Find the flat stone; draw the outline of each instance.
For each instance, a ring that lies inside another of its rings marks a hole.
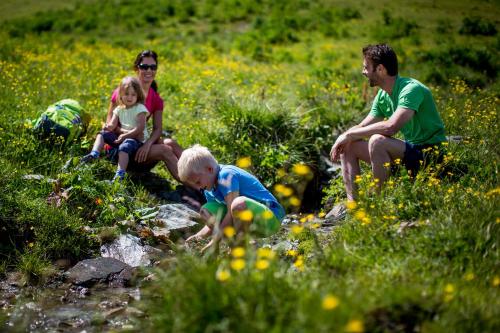
[[[130,266],[123,262],[113,258],[99,257],[101,258],[82,260],[66,272],[67,280],[74,284],[89,286],[99,282],[110,282],[117,278],[126,283],[131,279],[132,269]]]

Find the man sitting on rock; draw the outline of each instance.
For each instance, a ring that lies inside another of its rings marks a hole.
[[[363,48],[363,69],[362,74],[368,78],[371,87],[377,86],[381,88],[374,99],[370,113],[359,124],[352,127],[340,135],[332,147],[330,154],[332,161],[341,160],[342,168],[342,174],[348,201],[354,201],[356,197],[356,190],[355,177],[360,174],[359,159],[371,165],[374,178],[378,180],[378,190],[389,176],[390,170],[389,165],[393,163],[396,159],[400,159],[410,173],[415,175],[424,159],[423,150],[446,140],[443,122],[437,110],[435,102],[429,88],[415,79],[400,77],[398,73],[398,64],[397,57],[393,49],[384,43],[377,45],[369,45]],[[327,215],[328,219],[335,220],[343,218],[346,212],[345,205],[341,204],[334,207]],[[393,137],[399,130],[403,133],[405,141]]]

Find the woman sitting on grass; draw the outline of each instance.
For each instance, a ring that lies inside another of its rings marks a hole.
[[[153,118],[153,128],[150,136],[137,151],[130,164],[130,168],[137,171],[148,171],[152,169],[158,161],[163,161],[169,171],[176,180],[180,181],[177,169],[177,162],[183,150],[175,140],[169,139],[161,140],[162,128],[163,101],[157,91],[157,85],[155,79],[158,66],[158,56],[154,51],[146,50],[138,54],[134,62],[134,67],[145,98],[144,104],[148,112],[146,119]],[[119,87],[112,94],[107,116],[107,124],[111,120],[113,111],[117,106],[119,99]],[[115,131],[119,134],[122,132],[120,124]]]
[[[125,77],[119,86],[118,105],[112,112],[112,117],[101,132],[97,136],[91,152],[82,158],[81,162],[86,163],[90,162],[98,158],[101,150],[103,149],[105,143],[117,149],[118,149],[118,168],[112,181],[123,179],[131,156],[142,146],[144,141],[148,139],[148,133],[145,125],[147,110],[143,104],[145,99],[139,79],[131,77]],[[119,122],[121,126],[120,135],[115,134],[114,130],[117,128]]]

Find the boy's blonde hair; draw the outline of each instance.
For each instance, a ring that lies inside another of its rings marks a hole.
[[[183,151],[181,156],[178,162],[178,171],[179,177],[182,182],[186,182],[193,173],[201,173],[206,167],[212,167],[215,171],[219,165],[217,161],[206,147],[197,144]]]

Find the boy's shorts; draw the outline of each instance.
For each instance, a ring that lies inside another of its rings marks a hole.
[[[412,176],[416,175],[421,166],[425,166],[432,162],[441,163],[443,156],[443,152],[441,149],[441,143],[434,144],[420,145],[415,145],[405,141],[405,150],[403,159],[403,163],[408,171],[410,171]],[[433,147],[437,147],[438,154],[435,154],[432,152],[437,150]]]
[[[245,203],[247,207],[253,214],[253,221],[250,227],[250,231],[259,237],[267,237],[276,233],[279,229],[281,225],[280,219],[276,215],[270,208],[265,205],[250,198],[246,198]],[[202,208],[206,209],[214,217],[219,224],[227,213],[227,208],[226,204],[213,201],[203,204]],[[284,216],[284,211],[282,215]]]

